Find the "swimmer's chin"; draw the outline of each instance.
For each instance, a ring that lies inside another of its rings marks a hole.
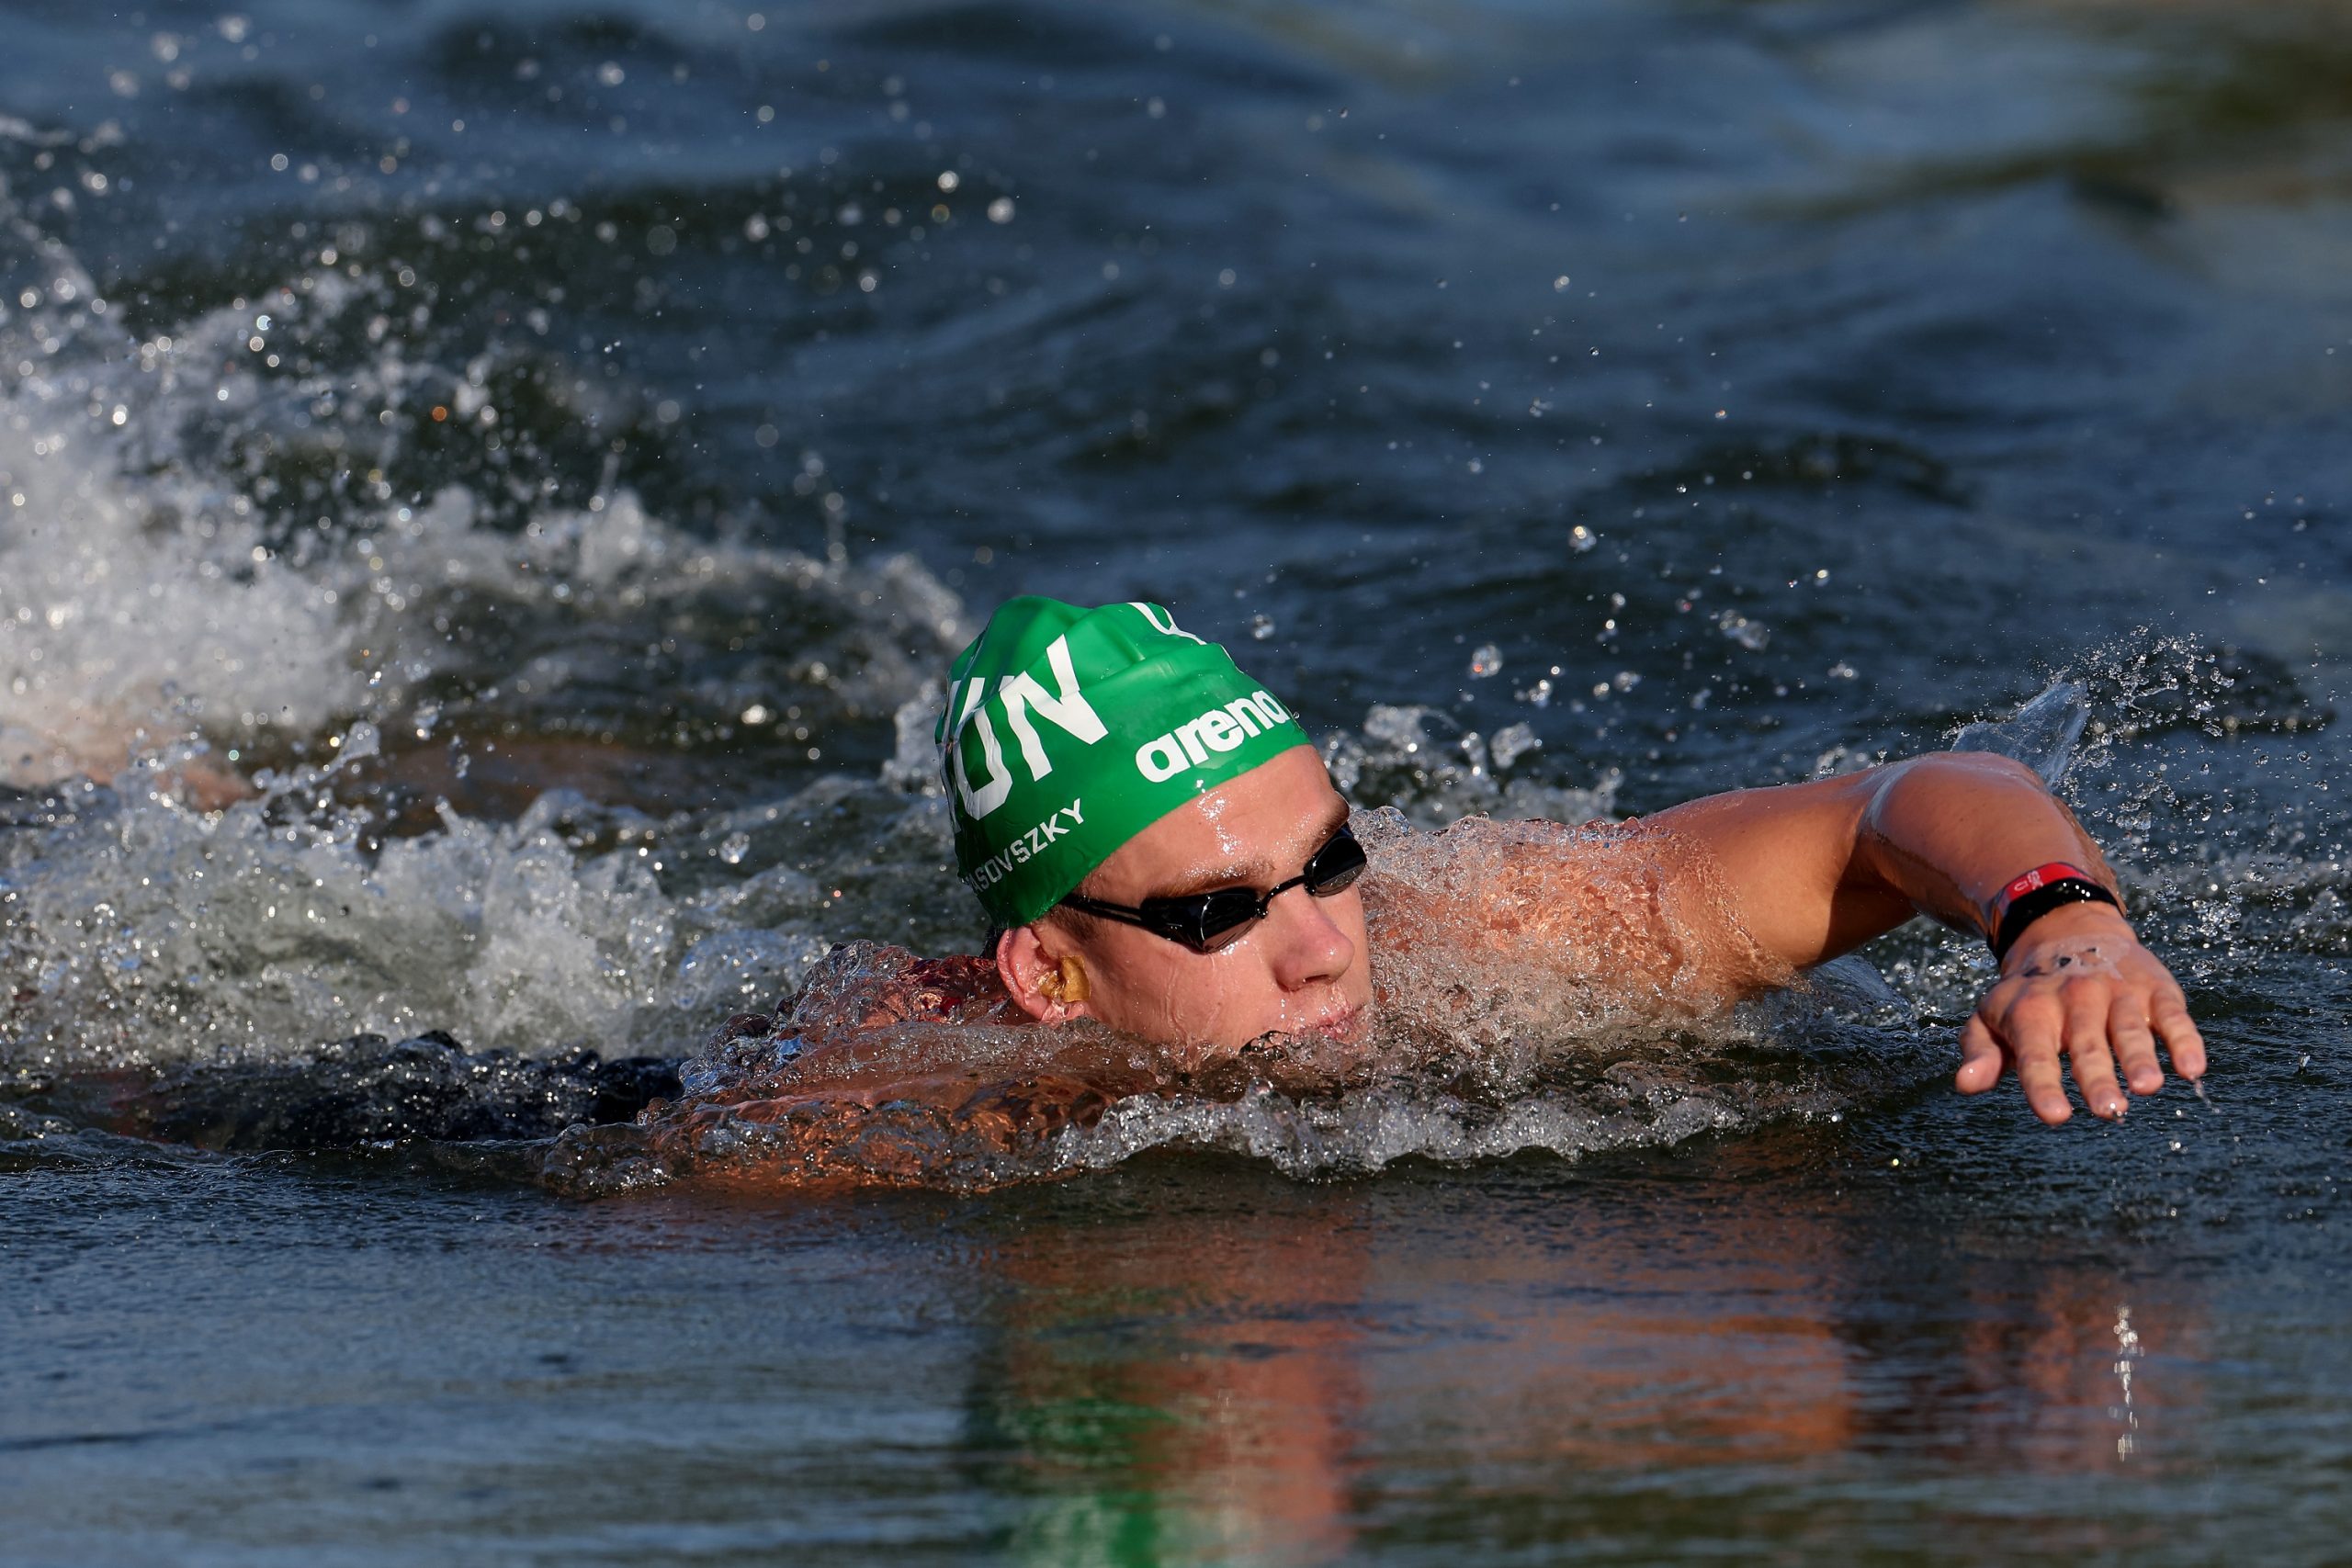
[[[1336,1005],[1311,1017],[1272,1028],[1239,1044],[1196,1047],[1179,1053],[1187,1070],[1196,1071],[1238,1058],[1252,1051],[1276,1049],[1288,1045],[1338,1044],[1351,1046],[1361,1044],[1368,1036],[1368,1010],[1361,1006]]]
[[[1373,1033],[1372,1003],[1348,1004],[1335,1001],[1311,1013],[1284,1021],[1244,1038],[1207,1039],[1121,1029],[1084,1014],[1048,1024],[1049,1029],[1078,1038],[1124,1043],[1142,1050],[1182,1077],[1210,1072],[1267,1051],[1292,1056],[1304,1048],[1323,1061],[1335,1060],[1312,1048],[1338,1045],[1352,1051],[1367,1043]]]

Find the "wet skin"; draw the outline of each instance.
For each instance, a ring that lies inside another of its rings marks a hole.
[[[1203,955],[1149,931],[1060,909],[1009,934],[999,949],[1000,970],[1013,998],[1030,1016],[1052,1023],[1082,1017],[1194,1054],[1243,1043],[1270,1032],[1317,1032],[1348,1038],[1372,997],[1364,908],[1357,887],[1318,899],[1298,886],[1273,898],[1265,918],[1219,951]],[[1241,886],[1263,890],[1296,876],[1304,864],[1347,818],[1348,811],[1313,747],[1299,746],[1180,807],[1121,847],[1080,886],[1091,897],[1123,904]],[[1055,1000],[1049,976],[1063,957],[1077,957],[1089,981],[1085,1000]]]
[[[1980,934],[1989,928],[1994,896],[2021,868],[2064,860],[2112,885],[2102,853],[2028,768],[1997,755],[1939,753],[1837,778],[1704,797],[1645,820],[1668,875],[1704,879],[1721,905],[1721,929],[1692,933],[1702,982],[1727,1003],[1857,947],[1921,914]],[[1220,952],[1203,955],[1149,932],[1057,909],[1000,942],[998,967],[1014,1004],[1042,1022],[1084,1018],[1175,1047],[1196,1062],[1272,1032],[1351,1035],[1372,995],[1363,893],[1354,887],[1320,900],[1295,887],[1273,900],[1266,919]],[[2091,1111],[2110,1120],[2165,1083],[2158,1042],[2182,1077],[2202,1077],[2205,1052],[2178,985],[2116,909],[2088,902],[2058,908],[2025,928],[1962,1034],[1958,1089],[1979,1094],[2013,1069],[2033,1113],[2054,1126],[2072,1116],[2066,1069]],[[1293,877],[1347,812],[1314,750],[1301,746],[1184,806],[1127,842],[1080,886],[1087,895],[1124,904],[1229,886],[1269,887]],[[1563,948],[1581,901],[1574,897],[1575,861],[1533,861],[1512,893],[1511,920],[1557,921]],[[1063,959],[1075,959],[1088,980],[1082,999],[1058,991]],[[1476,919],[1479,889],[1453,889]]]
[[[2098,847],[2027,766],[1996,754],[1944,752],[1828,780],[1704,797],[1651,818],[1650,824],[1701,850],[1720,872],[1738,917],[1766,952],[1795,966],[1816,964],[1854,949],[1919,913],[1979,935],[1988,931],[1997,892],[2024,869],[2054,861],[2074,863],[2113,890],[2116,882]],[[2158,1042],[2181,1077],[2194,1081],[2205,1072],[2204,1048],[2178,985],[2119,910],[2098,903],[2063,906],[2026,926],[1962,1032],[1956,1088],[1971,1095],[1991,1089],[2012,1068],[2034,1114],[2053,1126],[2071,1118],[2065,1068],[2092,1113],[2109,1121],[2124,1114],[2132,1095],[2155,1094],[2165,1083]]]

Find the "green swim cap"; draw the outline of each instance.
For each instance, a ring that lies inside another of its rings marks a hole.
[[[1089,609],[1032,595],[1006,602],[953,666],[946,704],[936,731],[953,818],[958,872],[996,923],[1010,930],[1040,918],[1124,843],[1178,807],[1299,744],[1307,737],[1286,708],[1237,668],[1226,650],[1180,629],[1165,607],[1136,602]]]

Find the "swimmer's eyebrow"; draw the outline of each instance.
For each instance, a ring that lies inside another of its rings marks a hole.
[[[1199,872],[1182,879],[1170,887],[1148,896],[1152,899],[1179,898],[1234,886],[1250,886],[1261,888],[1298,874],[1298,866],[1277,873],[1264,861],[1231,864]],[[1344,801],[1335,798],[1321,818],[1320,828],[1301,852],[1302,861],[1346,824],[1350,813]]]

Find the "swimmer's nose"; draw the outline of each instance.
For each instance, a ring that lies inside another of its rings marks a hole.
[[[1300,887],[1283,891],[1269,907],[1266,926],[1273,977],[1284,990],[1297,990],[1335,981],[1347,972],[1356,958],[1356,944],[1332,917],[1329,899],[1317,899]]]

